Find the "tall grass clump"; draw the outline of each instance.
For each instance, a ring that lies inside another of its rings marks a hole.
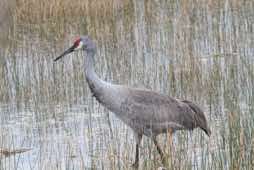
[[[199,129],[192,132],[177,132],[174,136],[173,149],[169,150],[166,135],[161,135],[159,142],[165,149],[167,155],[173,155],[166,168],[171,169],[251,169],[254,165],[253,153],[254,143],[253,130],[254,92],[253,27],[254,5],[251,0],[217,0],[191,1],[183,0],[179,1],[169,0],[164,1],[144,0],[133,1],[125,0],[80,0],[76,1],[66,0],[19,0],[13,1],[1,0],[0,5],[0,36],[1,40],[0,57],[0,147],[6,147],[13,143],[10,147],[26,146],[32,150],[20,156],[20,160],[10,158],[0,159],[0,167],[22,169],[32,168],[37,169],[130,169],[130,164],[134,158],[135,144],[132,131],[113,115],[106,110],[92,97],[85,79],[83,53],[75,53],[54,64],[53,59],[66,49],[78,35],[89,34],[97,44],[96,71],[101,78],[112,83],[123,84],[134,87],[145,88],[178,98],[191,100],[200,105],[205,112],[213,135],[208,139]],[[145,137],[140,150],[141,169],[157,169],[162,166],[159,156],[152,142]]]

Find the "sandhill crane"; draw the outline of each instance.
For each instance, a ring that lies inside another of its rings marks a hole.
[[[134,167],[138,167],[139,163],[139,146],[143,135],[151,137],[162,159],[164,159],[164,154],[157,142],[156,136],[161,133],[171,132],[171,134],[177,130],[192,130],[197,127],[201,128],[210,137],[211,132],[208,126],[206,118],[202,110],[197,105],[190,101],[186,100],[180,100],[172,98],[172,97],[148,90],[132,88],[127,86],[111,84],[100,79],[97,75],[94,69],[94,57],[96,53],[96,44],[87,36],[81,36],[75,41],[73,45],[53,61],[56,61],[73,51],[84,50],[86,53],[85,58],[85,76],[91,91],[99,103],[100,103],[112,112],[126,124],[133,129],[136,142],[136,149]]]

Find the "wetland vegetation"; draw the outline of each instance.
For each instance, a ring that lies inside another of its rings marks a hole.
[[[84,76],[84,63],[82,53],[74,54],[58,63],[54,63],[53,59],[72,43],[77,36],[87,34],[95,40],[97,45],[96,70],[100,77],[112,83],[123,84],[134,87],[145,88],[169,95],[176,98],[193,100],[203,108],[213,133],[209,139],[199,129],[192,132],[177,132],[174,136],[173,156],[168,169],[252,169],[254,165],[254,56],[254,0],[205,0],[199,1],[177,0],[140,0],[136,1],[124,0],[79,0],[75,1],[67,0],[1,0],[0,5],[0,122],[0,169],[131,169],[130,165],[134,158],[135,144],[132,131],[111,113],[105,109],[92,97]],[[140,169],[156,169],[161,166],[160,158],[153,143],[149,139],[144,138],[140,149],[141,163]],[[159,142],[169,153],[166,135],[161,135]],[[28,151],[18,154],[2,154],[15,151]]]

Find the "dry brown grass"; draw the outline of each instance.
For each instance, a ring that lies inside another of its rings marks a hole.
[[[126,27],[128,27],[129,23],[133,18],[134,9],[133,2],[129,0],[79,0],[75,1],[67,0],[11,0],[12,1],[2,0],[3,5],[0,4],[3,9],[0,13],[8,24],[4,24],[4,29],[1,28],[1,16],[0,19],[0,30],[6,32],[11,32],[11,39],[17,40],[15,39],[24,37],[24,33],[34,33],[44,38],[52,40],[52,36],[56,39],[63,38],[72,33],[77,32],[83,34],[89,32],[89,34],[96,34],[92,28],[99,28],[106,32],[107,28],[112,29],[118,16],[124,14],[124,17],[127,17],[126,22]],[[181,11],[179,16],[175,17],[179,22],[179,28],[184,29],[179,31],[185,31],[191,29],[187,26],[194,23],[196,19],[193,13],[197,8],[208,8],[215,15],[219,12],[216,10],[224,5],[226,1],[210,1],[212,0],[194,1],[183,0],[181,1],[171,1],[167,2],[172,8],[177,7]],[[145,4],[147,13],[146,20],[150,20],[150,18],[157,16],[149,13],[157,7],[156,2],[149,0],[144,2]],[[235,8],[239,7],[243,3],[236,1],[230,1],[228,6],[232,6]],[[10,23],[14,23],[12,27]],[[166,17],[165,20],[169,20]],[[182,25],[187,25],[183,27]]]
[[[53,60],[75,35],[89,33],[98,44],[97,70],[99,75],[107,80],[136,87],[146,86],[153,90],[162,91],[178,98],[185,98],[199,102],[200,106],[205,106],[214,133],[211,139],[216,150],[212,150],[210,146],[206,147],[202,136],[195,138],[194,143],[201,141],[195,148],[200,147],[202,151],[201,156],[204,161],[199,169],[225,169],[227,165],[233,169],[241,168],[239,162],[245,163],[247,169],[253,165],[252,155],[253,151],[253,119],[246,119],[246,113],[237,109],[237,105],[245,104],[243,98],[251,103],[247,106],[253,106],[252,79],[254,74],[252,60],[245,60],[245,56],[252,56],[248,52],[251,48],[251,16],[253,16],[251,5],[242,11],[244,1],[228,1],[212,0],[190,1],[186,0],[176,1],[160,1],[148,0],[144,1],[114,0],[79,0],[75,1],[65,0],[18,0],[14,3],[8,4],[6,0],[0,13],[8,17],[5,23],[14,23],[4,27],[6,31],[13,30],[11,38],[20,42],[20,48],[9,48],[4,51],[0,74],[0,101],[8,102],[14,100],[23,104],[36,107],[46,104],[50,107],[60,104],[87,104],[92,113],[101,112],[89,97],[90,92],[84,79],[83,66],[83,59],[78,54],[64,59],[61,63],[53,64]],[[193,168],[187,152],[187,139],[187,135],[182,136],[176,135],[179,139],[177,146],[175,161],[180,162],[175,166],[181,169],[189,169]],[[110,142],[110,148],[106,153],[105,162],[113,168],[119,163],[118,151],[114,142]],[[151,167],[150,169],[160,165],[160,159],[156,159],[156,151],[155,157],[148,155],[143,156],[144,162],[144,167]],[[123,152],[123,166],[129,167],[129,162],[132,158],[132,141]],[[225,110],[229,110],[225,122],[219,122],[218,126],[213,124],[216,120]],[[94,157],[93,167],[100,164],[102,156]],[[244,80],[246,85],[238,89],[239,80]],[[70,157],[76,159],[82,157],[71,152]],[[46,43],[42,44],[41,38],[47,39]],[[154,153],[151,149],[142,153]],[[41,112],[36,110],[36,114],[41,117]],[[9,151],[0,151],[7,155]],[[236,60],[236,55],[243,60]],[[55,43],[55,40],[66,44]],[[234,55],[229,47],[233,46],[233,50]],[[243,28],[240,23],[247,24]],[[244,5],[251,4],[250,0]],[[253,111],[249,111],[251,118]],[[100,143],[107,143],[108,139]],[[94,154],[99,155],[100,150]],[[66,40],[60,41],[67,36]],[[241,92],[246,94],[240,96]]]
[[[32,150],[29,148],[28,150],[27,148],[15,149],[12,150],[4,148],[0,148],[0,156],[4,155],[2,156],[7,157],[8,157],[13,155],[22,153]]]
[[[88,13],[96,15],[101,8],[108,10],[109,10],[110,4],[112,4],[112,0],[101,1],[97,0],[91,2],[86,0],[85,1],[79,0],[78,0],[74,2],[70,0],[54,0],[50,1],[46,0],[32,0],[28,1],[24,0],[18,0],[16,6],[16,14],[17,20],[18,22],[22,22],[24,24],[40,24],[45,22],[57,20],[61,18],[66,18],[66,19],[70,18],[74,19],[77,17],[83,16]],[[107,4],[107,6],[104,5]]]
[[[131,12],[128,10],[131,8],[132,2],[127,0],[102,0],[79,0],[75,1],[67,0],[29,0],[5,1],[5,5],[2,5],[2,7],[7,6],[10,10],[11,15],[7,14],[9,18],[5,17],[9,23],[12,23],[13,27],[9,24],[5,28],[4,32],[8,32],[11,34],[6,34],[9,40],[14,40],[15,42],[29,37],[40,37],[44,39],[52,41],[62,39],[74,33],[82,34],[86,34],[89,32],[90,35],[96,35],[100,27],[102,32],[106,32],[114,24],[113,22],[117,16],[119,11],[123,11],[131,15]],[[95,27],[98,30],[94,30]],[[0,30],[3,32],[3,29]]]

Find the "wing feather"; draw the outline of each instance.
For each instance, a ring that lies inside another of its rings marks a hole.
[[[143,90],[135,90],[131,89],[129,93],[129,96],[122,106],[125,109],[122,109],[130,120],[136,125],[144,128],[148,127],[153,128],[157,131],[162,131],[170,127],[176,130],[181,129],[188,128],[186,129],[191,129],[195,128],[195,123],[194,118],[195,114],[193,110],[185,103],[178,100],[165,95],[160,94],[155,92]]]

